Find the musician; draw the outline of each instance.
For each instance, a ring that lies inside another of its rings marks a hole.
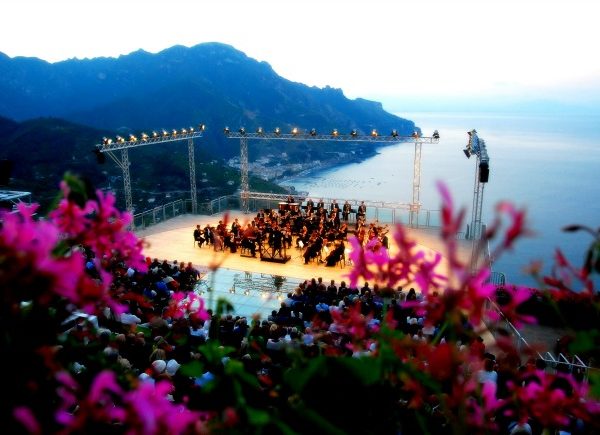
[[[241,246],[244,248],[250,249],[252,257],[256,257],[256,245],[257,235],[256,228],[250,223],[248,223],[242,234]]]
[[[292,234],[291,225],[289,222],[285,224],[285,226],[282,231],[283,235],[283,242],[287,249],[290,249],[292,244]]]
[[[288,195],[287,198],[287,203],[289,204],[294,203],[294,199],[292,195]]]
[[[343,220],[346,222],[349,220],[349,215],[351,211],[351,207],[350,203],[346,200],[343,206],[342,215]]]
[[[321,198],[317,204],[317,210],[320,212],[325,209],[325,205],[323,199]]]
[[[344,242],[340,240],[335,243],[335,247],[331,250],[329,254],[326,258],[326,266],[331,267],[335,266],[342,258],[345,253],[345,247]]]
[[[317,231],[313,231],[307,245],[303,256],[305,260],[305,264],[308,264],[311,258],[318,256],[322,248],[323,244],[323,240]]]
[[[342,240],[347,240],[348,226],[346,222],[342,222],[337,232],[337,239]]]
[[[302,248],[302,247],[306,246],[309,240],[309,234],[308,229],[306,225],[303,225],[298,235],[296,242],[296,247]],[[302,242],[302,246],[301,247],[300,242]]]
[[[314,209],[314,203],[312,199],[310,198],[307,199],[307,205],[306,203],[307,209],[308,210],[309,208]]]
[[[279,228],[277,224],[273,224],[273,225],[269,234],[269,244],[272,248],[272,256],[273,258],[278,251],[279,257],[283,257],[282,251],[283,239],[283,233]]]
[[[200,226],[201,225],[196,225],[196,229],[193,231],[193,235],[194,239],[198,244],[198,247],[201,247],[205,240],[204,239],[202,236],[202,230]]]
[[[238,218],[235,218],[231,225],[231,229],[230,232],[237,238],[239,237],[239,233],[241,228],[241,224],[239,223]]]
[[[358,208],[357,215],[357,220],[359,217],[366,218],[366,206],[364,203],[364,201],[361,201],[361,203]]]

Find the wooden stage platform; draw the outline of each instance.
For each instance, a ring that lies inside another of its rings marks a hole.
[[[206,300],[210,296],[209,307],[214,308],[214,300],[222,296],[234,304],[236,315],[251,315],[256,312],[265,315],[278,308],[284,293],[292,290],[302,281],[320,277],[328,285],[332,279],[338,286],[342,280],[349,284],[348,275],[352,267],[347,258],[345,266],[326,267],[324,263],[311,262],[305,265],[302,250],[293,247],[285,253],[291,258],[283,263],[261,261],[258,254],[256,258],[241,255],[240,250],[236,253],[225,251],[215,252],[212,246],[197,247],[193,239],[193,231],[198,223],[202,228],[208,223],[212,226],[216,226],[220,220],[224,220],[223,215],[182,215],[137,232],[138,236],[144,239],[146,245],[143,255],[161,260],[191,262],[195,267],[211,276],[203,283],[205,291],[209,286],[213,291],[204,294]],[[437,231],[408,229],[410,235],[418,244],[418,248],[433,256],[438,251],[443,254],[443,247],[437,236]],[[243,227],[253,216],[237,211],[230,211],[228,219],[228,228],[236,216]],[[460,241],[460,253],[467,259],[470,254],[470,242]],[[285,284],[277,292],[274,285],[275,277],[286,277]],[[397,248],[390,237],[390,252],[392,256]],[[445,268],[447,264],[443,259],[439,267]],[[210,272],[217,266],[219,270],[215,273]],[[357,285],[362,286],[365,281],[360,281]],[[346,243],[347,249],[351,245]]]

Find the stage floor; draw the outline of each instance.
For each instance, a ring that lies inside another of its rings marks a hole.
[[[333,279],[337,286],[343,280],[349,283],[348,275],[352,266],[347,262],[345,266],[327,267],[322,263],[311,262],[305,265],[301,250],[294,247],[286,252],[290,259],[285,263],[261,261],[258,254],[256,258],[242,256],[239,251],[235,253],[214,251],[212,246],[199,248],[194,242],[192,233],[197,224],[216,226],[219,220],[224,220],[223,215],[182,215],[136,232],[146,243],[143,255],[161,260],[191,262],[198,269],[207,273],[203,286],[204,290],[209,286],[213,291],[212,295],[208,292],[204,295],[213,305],[218,297],[226,297],[234,306],[236,315],[250,315],[256,312],[266,315],[279,307],[281,295],[276,290],[274,284],[269,293],[267,288],[269,280],[273,281],[276,276],[287,277],[280,291],[286,292],[293,289],[299,282],[321,277],[327,285]],[[410,235],[418,244],[418,248],[433,256],[437,252],[444,254],[443,247],[437,236],[437,232],[432,230],[418,230],[408,229]],[[243,226],[254,216],[231,210],[228,217],[228,228],[235,217]],[[470,254],[470,242],[459,240],[459,250],[463,259],[468,259]],[[397,248],[390,236],[390,252],[392,256]],[[443,259],[439,267],[444,274],[447,263]],[[210,272],[217,268],[221,270],[216,273]],[[361,281],[357,284],[361,286],[365,283]],[[351,245],[346,243],[347,249]]]

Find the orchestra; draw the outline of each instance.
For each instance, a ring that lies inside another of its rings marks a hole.
[[[337,263],[343,254],[342,247],[350,234],[356,236],[362,247],[376,239],[379,244],[389,249],[388,230],[387,225],[380,226],[378,222],[366,223],[366,206],[363,200],[355,211],[347,200],[341,208],[335,199],[326,207],[322,198],[315,207],[311,199],[307,197],[305,206],[298,204],[290,194],[285,201],[278,204],[278,209],[260,209],[253,218],[242,226],[236,218],[228,228],[222,221],[214,228],[207,224],[203,231],[198,226],[194,231],[194,240],[198,243],[201,236],[204,243],[213,245],[214,250],[228,248],[235,253],[239,246],[241,253],[256,257],[257,249],[261,258],[268,256],[280,258],[286,257],[287,251],[293,246],[300,251],[305,263],[317,258],[320,262]],[[349,216],[356,212],[356,225],[353,231],[349,230]]]

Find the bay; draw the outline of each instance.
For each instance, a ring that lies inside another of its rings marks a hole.
[[[510,201],[520,208],[526,208],[529,226],[535,233],[529,238],[521,240],[513,251],[497,259],[494,264],[494,270],[505,273],[509,281],[516,284],[535,285],[535,281],[522,271],[533,260],[542,260],[544,273],[549,273],[555,250],[559,246],[570,261],[581,266],[585,249],[592,243],[591,235],[582,233],[565,233],[561,230],[564,226],[575,223],[600,228],[600,132],[598,118],[592,115],[484,113],[416,112],[396,114],[414,121],[422,130],[424,136],[430,136],[437,128],[441,137],[439,144],[422,144],[420,203],[424,209],[440,210],[440,197],[436,186],[438,181],[445,183],[451,190],[456,206],[465,207],[470,217],[473,196],[475,176],[475,158],[467,159],[462,151],[468,142],[467,131],[476,129],[480,138],[485,140],[490,158],[490,177],[484,188],[483,223],[490,223],[494,216],[495,205],[502,201]],[[313,197],[401,202],[412,202],[414,144],[404,143],[381,148],[376,156],[360,163],[345,165],[290,179],[284,184],[293,185],[298,191],[307,191]]]

